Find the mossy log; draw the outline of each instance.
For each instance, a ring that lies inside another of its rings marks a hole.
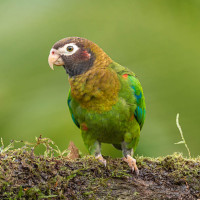
[[[130,171],[129,166],[120,159],[114,159],[107,157],[107,166],[105,167],[102,165],[91,156],[82,157],[71,161],[68,156],[56,156],[46,153],[43,155],[35,155],[33,149],[22,148],[14,149],[15,150],[1,149],[0,158],[0,199],[88,199],[162,199],[185,199],[187,200],[200,198],[200,158],[192,159],[186,159],[180,154],[175,154],[165,157],[153,158],[141,157],[137,157],[137,163],[140,173],[138,176]]]

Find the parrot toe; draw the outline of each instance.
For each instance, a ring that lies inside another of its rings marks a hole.
[[[123,159],[126,163],[127,162],[133,173],[135,170],[136,175],[139,175],[139,171],[136,164],[136,159],[135,159],[129,155],[127,155],[127,159],[125,156]]]
[[[100,155],[95,156],[96,159],[106,167],[106,160],[102,157],[101,153]]]

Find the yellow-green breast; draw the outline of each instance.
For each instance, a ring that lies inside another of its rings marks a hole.
[[[88,110],[98,112],[109,111],[116,102],[117,102],[118,98],[118,93],[120,89],[120,83],[118,79],[118,77],[115,71],[108,67],[104,67],[98,66],[100,67],[93,67],[85,73],[81,75],[74,77],[69,78],[69,80],[71,87],[71,95],[81,106],[82,107]]]

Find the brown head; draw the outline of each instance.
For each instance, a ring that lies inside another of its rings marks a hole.
[[[88,71],[90,68],[95,67],[101,67],[99,66],[105,67],[109,65],[112,61],[111,59],[99,46],[92,42],[86,39],[78,37],[69,37],[61,40],[55,43],[52,48],[49,55],[48,61],[51,68],[53,69],[53,65],[59,66],[63,66],[70,77],[79,75],[84,73]]]

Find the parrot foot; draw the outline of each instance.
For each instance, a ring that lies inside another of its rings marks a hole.
[[[95,156],[96,159],[106,167],[106,160],[102,157],[101,153],[100,155]]]
[[[125,156],[123,159],[123,161],[127,162],[133,173],[135,170],[136,175],[139,175],[139,171],[136,164],[136,159],[135,159],[129,155],[127,155],[127,159]]]

